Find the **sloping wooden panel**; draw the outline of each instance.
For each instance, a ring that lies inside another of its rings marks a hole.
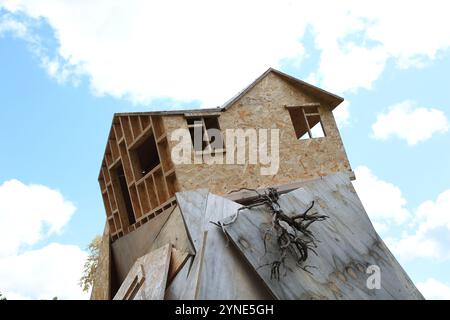
[[[199,251],[203,235],[203,231],[204,211],[205,211],[208,194],[208,189],[197,189],[197,190],[185,192],[180,192],[176,193],[176,199],[179,206],[183,215],[184,220],[188,234],[193,244],[196,251]]]
[[[204,248],[203,258],[196,298],[201,300],[210,299],[270,299],[271,297],[268,291],[264,287],[254,271],[243,259],[243,258],[233,245],[228,243],[222,229],[211,223],[211,221],[216,222],[236,213],[237,209],[242,206],[235,202],[213,194],[209,194],[208,197],[204,221],[204,230],[208,232],[207,241],[203,244]]]
[[[145,279],[145,274],[144,267],[139,259],[133,266],[130,272],[121,285],[115,296],[113,300],[133,300],[143,284]]]
[[[169,268],[171,253],[171,245],[168,244],[145,255],[137,260],[119,289],[114,299],[115,300],[127,299],[138,300],[163,300],[165,292]]]
[[[150,251],[160,247],[170,242],[174,248],[182,252],[186,252],[192,255],[196,254],[194,248],[189,238],[179,207],[177,206],[171,214],[152,243]]]
[[[117,272],[117,276],[119,283],[122,283],[133,265],[137,259],[152,250],[158,247],[152,247],[152,244],[169,217],[174,210],[174,207],[168,209],[143,225],[136,230],[118,239],[112,244],[112,248],[114,263]]]
[[[285,260],[287,269],[280,268],[280,280],[272,279],[269,264],[279,259],[279,248],[274,237],[266,239],[266,251],[263,239],[267,229],[271,227],[271,215],[267,209],[261,208],[243,211],[234,224],[226,227],[226,232],[270,290],[274,297],[281,299],[424,299],[375,231],[348,177],[343,174],[335,174],[321,179],[305,182],[302,188],[281,196],[279,203],[284,212],[288,214],[303,212],[310,204],[313,199],[317,202],[313,208],[321,214],[329,216],[327,220],[314,223],[310,228],[318,240],[317,256],[311,254],[305,264],[315,267],[307,272],[299,268],[293,258],[289,257]],[[369,289],[366,284],[369,274],[365,272],[370,265],[375,265],[381,268],[381,289]]]
[[[184,287],[180,289],[183,291],[179,295],[181,299],[186,300],[193,300],[197,299],[197,295],[199,282],[199,277],[200,277],[203,260],[204,254],[204,246],[200,245],[198,250],[193,260],[192,265],[189,270],[188,276]],[[207,232],[203,232],[203,237],[200,243],[202,244],[207,241]]]
[[[172,281],[168,286],[166,290],[165,297],[166,300],[177,300],[181,299],[181,295],[182,295],[186,287],[187,282],[190,269],[191,269],[193,260],[194,260],[194,256],[188,256],[187,261],[176,275]]]
[[[170,283],[175,277],[180,270],[181,270],[188,259],[189,255],[187,252],[180,251],[172,247],[170,262],[168,278],[167,282]]]

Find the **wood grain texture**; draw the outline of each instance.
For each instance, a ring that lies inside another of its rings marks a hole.
[[[269,292],[264,287],[254,271],[243,259],[238,251],[233,245],[229,244],[221,228],[211,223],[219,221],[229,216],[233,216],[241,205],[232,201],[213,194],[209,194],[205,212],[204,225],[204,230],[208,232],[207,240],[203,245],[204,252],[197,293],[195,298],[200,300],[211,299],[271,299]]]
[[[203,261],[204,251],[204,246],[200,245],[198,250],[192,262],[192,266],[190,267],[186,283],[179,296],[183,300],[196,300],[197,296],[199,281]],[[205,243],[207,238],[207,232],[204,232],[202,239],[200,243]]]
[[[175,170],[181,191],[192,190],[207,187],[212,194],[225,195],[231,191],[244,187],[256,189],[276,185],[286,184],[307,179],[314,178],[334,173],[352,171],[330,106],[316,94],[307,92],[276,74],[269,73],[261,81],[234,103],[232,107],[221,113],[219,120],[219,125],[226,138],[226,129],[261,129],[274,128],[279,129],[279,168],[276,175],[260,175],[260,169],[267,166],[261,163],[251,164],[217,164],[213,165],[201,164],[175,164]],[[326,136],[326,139],[317,139],[297,140],[291,117],[285,106],[296,106],[320,102],[319,111]],[[187,129],[187,121],[183,115],[168,115],[163,117],[168,137],[176,130],[183,128]],[[247,140],[245,144],[246,149],[254,148]],[[179,142],[175,140],[170,142],[171,149]]]
[[[195,251],[187,232],[181,212],[179,208],[180,207],[176,207],[164,224],[154,240],[151,246],[150,251],[154,250],[170,242],[174,248],[182,252],[186,252],[194,256]]]
[[[188,235],[197,253],[199,251],[203,235],[203,231],[204,211],[205,211],[208,194],[208,189],[197,189],[197,190],[185,192],[180,192],[176,193],[176,198],[179,206],[181,210],[185,225],[188,232]]]
[[[113,300],[132,300],[135,296],[137,291],[139,291],[145,279],[145,274],[143,265],[139,261],[134,264],[132,269],[131,269],[129,274],[121,285],[115,296]]]
[[[170,284],[171,282],[184,265],[188,259],[189,255],[189,253],[177,250],[178,249],[172,248],[170,262],[168,278],[167,283]]]
[[[166,244],[166,245],[141,258],[140,262],[144,267],[146,277],[143,285],[136,296],[136,300],[163,300],[166,288],[167,278],[169,269],[171,252],[171,244]]]
[[[152,247],[153,242],[166,222],[174,209],[173,206],[146,223],[136,230],[115,241],[112,245],[112,249],[114,264],[116,271],[118,283],[122,283],[133,265],[137,259],[158,247]]]
[[[137,293],[130,297],[133,300],[163,300],[165,292],[169,268],[171,253],[171,244],[166,244],[166,245],[145,255],[137,260],[124,282],[122,284],[113,300],[118,300],[122,299],[130,294],[130,289],[137,283],[143,282],[137,289]]]
[[[297,267],[293,257],[286,258],[286,269],[280,268],[280,280],[270,279],[270,266],[263,266],[279,259],[279,249],[274,236],[266,239],[267,251],[265,251],[263,239],[267,229],[271,227],[271,216],[268,210],[261,208],[242,211],[236,222],[226,228],[226,232],[277,299],[424,299],[375,231],[347,175],[339,173],[311,181],[305,182],[303,187],[281,196],[279,203],[286,214],[302,213],[314,199],[316,203],[313,210],[330,217],[326,221],[313,223],[310,228],[319,241],[316,255],[311,254],[305,264],[315,267],[309,270],[311,274]],[[367,268],[373,264],[381,268],[381,289],[369,289],[366,284],[368,277]]]
[[[191,268],[194,258],[194,256],[188,256],[187,261],[176,275],[172,281],[168,286],[166,290],[165,297],[166,300],[180,300],[183,293],[186,287],[188,279],[189,272]]]

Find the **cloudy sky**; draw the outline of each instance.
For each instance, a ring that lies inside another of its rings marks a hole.
[[[104,213],[97,178],[106,139],[113,113],[175,108],[214,107],[222,104],[271,66],[345,97],[345,101],[335,112],[349,157],[357,177],[355,186],[377,230],[426,298],[450,298],[450,60],[450,8],[447,0],[410,1],[364,1],[358,0],[320,1],[218,1],[8,0],[0,0],[0,291],[9,298],[49,299],[55,296],[62,298],[88,298],[77,285],[89,241],[103,229]]]

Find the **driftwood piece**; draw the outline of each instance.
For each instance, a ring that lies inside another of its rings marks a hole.
[[[293,215],[305,211],[313,199],[316,204],[313,208],[320,214],[330,216],[327,220],[311,225],[310,229],[318,240],[317,255],[311,255],[305,263],[311,267],[307,271],[299,267],[293,258],[288,256],[284,267],[280,267],[280,280],[271,278],[270,265],[273,261],[279,259],[279,247],[273,237],[265,237],[268,229],[272,227],[271,214],[263,207],[242,211],[234,223],[225,227],[226,233],[256,271],[276,299],[424,299],[402,268],[376,233],[348,177],[342,174],[335,174],[316,180],[305,182],[303,187],[281,196],[279,203],[284,212]],[[369,266],[376,266],[380,268],[380,289],[367,287],[367,279],[372,275],[367,273]],[[222,220],[225,223],[229,222],[230,218]]]

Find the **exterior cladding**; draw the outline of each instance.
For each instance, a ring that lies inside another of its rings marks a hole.
[[[219,117],[220,128],[225,135],[225,129],[280,129],[279,171],[274,175],[260,175],[261,164],[218,164],[214,165],[202,164],[191,165],[183,164],[175,164],[175,170],[180,190],[190,190],[207,187],[214,194],[225,194],[243,187],[250,188],[259,188],[290,183],[319,177],[338,172],[351,172],[351,168],[333,115],[330,107],[313,96],[306,94],[300,89],[276,74],[270,73],[238,100]],[[327,138],[322,138],[303,140],[297,140],[289,112],[284,105],[298,105],[307,103],[321,103],[319,111]],[[181,128],[187,128],[186,119],[181,115],[172,115],[162,117],[169,139],[171,149],[178,141],[170,141],[171,131]],[[248,148],[248,140],[245,147]]]

